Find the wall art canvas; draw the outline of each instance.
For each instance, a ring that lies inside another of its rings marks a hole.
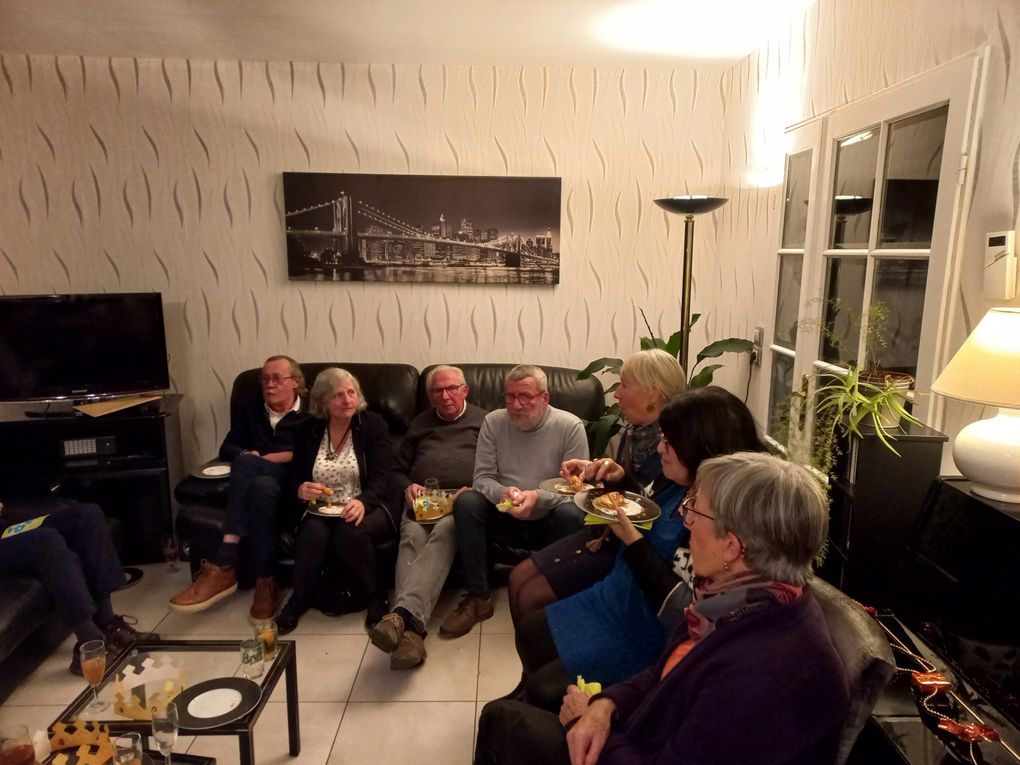
[[[288,268],[290,280],[477,283],[484,284],[559,284],[561,179],[544,177],[446,176],[284,172],[283,179]]]

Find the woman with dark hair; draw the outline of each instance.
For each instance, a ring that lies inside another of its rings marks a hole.
[[[578,675],[606,684],[626,679],[653,662],[665,643],[666,629],[656,616],[659,603],[649,604],[622,551],[609,574],[593,586],[524,617],[518,626],[515,640],[525,676],[515,695],[531,703],[549,709],[557,709],[564,690]],[[689,536],[677,509],[704,459],[737,451],[763,450],[751,413],[741,401],[720,387],[695,389],[676,397],[663,408],[659,420],[663,435],[658,446],[664,476],[673,483],[655,496],[663,512],[641,542],[665,563]]]
[[[762,453],[738,453],[705,461],[683,507],[695,577],[694,600],[656,663],[635,676],[592,696],[575,685],[569,686],[557,716],[516,701],[499,700],[486,705],[479,720],[475,765],[494,763],[594,764],[639,763],[707,765],[754,762],[758,765],[814,765],[834,762],[849,709],[849,694],[841,658],[834,647],[824,615],[810,588],[812,564],[827,535],[828,505],[824,490],[805,467]]]
[[[359,381],[348,370],[332,367],[319,372],[312,388],[309,411],[313,418],[295,432],[292,468],[293,495],[304,503],[326,496],[333,496],[338,502],[330,508],[336,517],[305,513],[298,528],[292,595],[277,617],[280,634],[287,634],[295,629],[301,616],[319,599],[324,568],[330,556],[343,569],[357,592],[355,603],[368,605],[367,621],[374,624],[387,610],[377,582],[377,567],[373,539],[395,533],[396,523],[391,511],[396,505],[391,497],[392,453],[387,426],[380,415],[367,411]]]
[[[663,477],[657,449],[661,434],[659,418],[664,406],[675,396],[686,391],[686,377],[683,369],[675,357],[660,349],[646,349],[635,353],[626,359],[620,371],[620,382],[614,393],[625,424],[615,459],[569,460],[562,465],[562,477],[579,476],[582,481],[599,482],[614,489],[640,491],[651,498],[672,484]],[[511,616],[515,626],[525,616],[559,599],[565,598],[590,586],[607,575],[613,567],[617,551],[617,545],[607,543],[604,526],[595,526],[584,529],[554,542],[525,559],[511,571],[508,583],[508,594]]]

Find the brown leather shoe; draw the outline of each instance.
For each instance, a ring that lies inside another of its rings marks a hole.
[[[404,632],[405,627],[403,619],[399,614],[391,612],[386,614],[372,627],[368,631],[369,638],[373,645],[386,653],[391,653],[398,648],[399,642]]]
[[[427,656],[422,636],[409,630],[401,633],[396,649],[390,654],[390,670],[402,670],[417,667],[423,663]]]
[[[207,561],[203,561],[200,572],[190,586],[172,598],[169,603],[171,608],[176,611],[188,613],[197,612],[208,608],[220,600],[235,592],[237,588],[236,573],[234,569],[224,569]]]
[[[495,613],[491,598],[481,598],[471,595],[466,595],[455,610],[447,616],[440,626],[440,634],[449,637],[459,637],[469,632],[474,625],[491,617]]]
[[[273,577],[257,577],[252,605],[250,611],[250,618],[255,621],[268,621],[275,616],[282,600],[282,594]]]
[[[119,653],[136,642],[144,642],[159,641],[158,633],[137,631],[132,624],[119,615],[115,615],[111,623],[103,627],[107,648]],[[127,617],[131,620],[135,617]]]

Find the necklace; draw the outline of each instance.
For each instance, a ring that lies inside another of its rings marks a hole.
[[[332,447],[331,430],[327,426],[326,435],[326,452],[325,459],[329,462],[335,462],[339,457],[344,443],[350,430],[350,424],[349,422],[343,434],[337,443],[335,449]]]

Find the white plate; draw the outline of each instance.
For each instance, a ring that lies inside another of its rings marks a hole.
[[[227,714],[237,708],[242,703],[242,696],[240,692],[232,688],[216,688],[199,695],[188,704],[187,709],[188,713],[197,718],[211,718]]]
[[[624,513],[636,522],[641,522],[653,520],[659,517],[661,510],[655,503],[647,498],[632,492],[621,492],[625,498]],[[613,522],[618,522],[616,510],[607,510],[594,504],[594,500],[599,496],[610,491],[605,489],[596,489],[591,491],[581,492],[574,495],[574,502],[579,508],[588,513]]]
[[[231,465],[221,464],[207,466],[201,470],[202,474],[209,477],[220,477],[229,476],[231,471]]]

